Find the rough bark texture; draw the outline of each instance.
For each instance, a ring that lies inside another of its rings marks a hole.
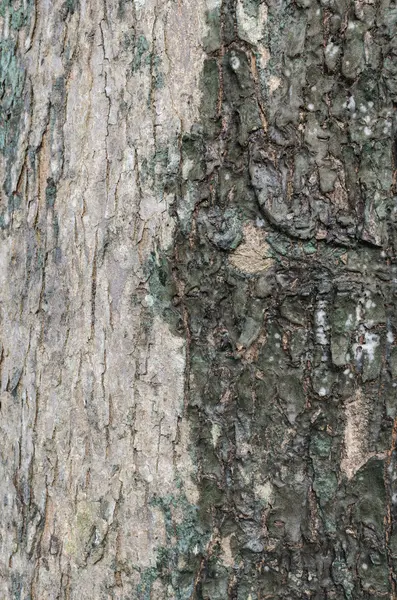
[[[397,6],[392,1],[286,0],[0,0],[0,114],[1,226],[0,598],[16,600],[74,599],[160,600],[397,599],[397,433],[396,418],[397,381],[394,163],[397,89]]]

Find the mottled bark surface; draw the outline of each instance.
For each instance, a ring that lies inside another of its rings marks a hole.
[[[396,599],[397,524],[396,405],[397,383],[394,161],[397,82],[397,6],[391,2],[338,1],[180,0],[1,0],[0,116],[1,226],[0,598],[17,600],[74,599],[160,600]]]

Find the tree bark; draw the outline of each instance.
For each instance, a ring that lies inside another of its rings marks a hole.
[[[397,388],[395,220],[395,112],[397,89],[397,8],[392,1],[282,0],[0,0],[0,170],[2,181],[0,215],[1,307],[0,370],[0,598],[16,600],[75,599],[156,600],[395,599],[397,549],[396,392]]]

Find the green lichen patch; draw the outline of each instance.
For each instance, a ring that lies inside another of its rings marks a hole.
[[[178,600],[188,600],[194,593],[197,574],[208,543],[209,537],[202,528],[198,516],[198,507],[190,504],[182,493],[178,498],[173,496],[163,497],[159,496],[152,499],[152,505],[160,509],[164,517],[166,537],[166,545],[157,549],[157,564],[155,570],[151,568],[149,580],[145,584],[147,590],[156,578],[160,578],[166,585],[171,587],[175,596]]]
[[[140,70],[144,66],[150,65],[150,45],[148,41],[145,36],[142,34],[137,37],[134,43],[134,54],[133,59],[131,65],[131,72],[132,74]]]
[[[0,15],[7,21],[9,29],[8,34],[0,42],[0,149],[6,160],[6,167],[3,182],[3,188],[8,199],[15,191],[16,182],[11,179],[11,168],[14,164],[17,155],[20,130],[20,126],[25,111],[29,109],[29,97],[25,88],[26,78],[26,72],[20,57],[20,52],[18,46],[18,31],[23,28],[28,28],[34,4],[31,0],[24,2],[15,2],[3,0],[0,4]]]

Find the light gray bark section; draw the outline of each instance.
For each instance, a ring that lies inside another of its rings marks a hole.
[[[3,41],[16,40],[17,71],[25,73],[24,102],[14,160],[0,159],[1,177],[21,199],[13,213],[6,212],[0,247],[1,364],[0,475],[0,598],[134,598],[143,571],[155,563],[156,549],[165,539],[162,512],[149,504],[154,494],[179,494],[175,480],[186,479],[185,493],[192,501],[197,496],[188,476],[192,468],[186,448],[186,426],[183,418],[185,343],[152,313],[146,266],[150,256],[171,244],[174,223],[168,212],[173,197],[164,190],[163,180],[180,166],[179,138],[197,116],[199,76],[202,68],[203,2],[120,2],[116,0],[83,0],[67,11],[68,2],[40,0],[26,9],[27,25],[18,29],[11,27],[15,6],[6,7],[2,23]]]

